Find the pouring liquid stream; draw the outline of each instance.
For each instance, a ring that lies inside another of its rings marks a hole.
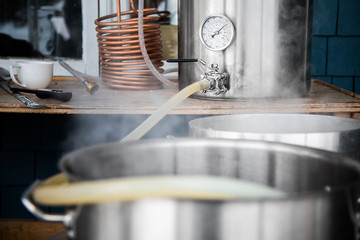
[[[174,107],[180,103],[189,96],[194,93],[200,90],[208,89],[210,86],[210,82],[206,80],[201,80],[203,81],[196,82],[190,85],[182,90],[170,99],[158,110],[149,117],[140,125],[121,140],[121,142],[137,140],[141,138],[144,135],[155,125]],[[163,75],[159,73],[153,65],[148,55],[146,48],[144,37],[143,21],[144,13],[144,0],[139,0],[138,19],[138,23],[139,41],[142,55],[146,64],[156,78],[157,77],[164,84],[174,88],[177,85],[164,77]]]
[[[208,80],[201,80],[190,85],[185,88],[179,92],[174,96],[167,101],[167,102],[135,129],[122,139],[121,142],[137,140],[141,138],[144,135],[155,125],[174,107],[180,103],[189,96],[197,91],[209,88],[210,84]]]

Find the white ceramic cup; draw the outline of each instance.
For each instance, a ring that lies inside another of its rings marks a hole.
[[[43,89],[48,87],[52,79],[53,75],[53,62],[47,62],[33,61],[31,62],[22,62],[12,66],[9,66],[9,70],[11,78],[14,83],[29,89]],[[18,70],[17,71],[18,80],[17,81],[14,75],[14,69]]]

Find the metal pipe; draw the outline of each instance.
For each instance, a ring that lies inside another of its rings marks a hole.
[[[92,95],[99,89],[99,85],[94,81],[95,77],[92,77],[77,71],[68,65],[65,61],[61,60],[59,60],[59,64],[63,67],[75,77],[81,81],[86,87],[86,90]]]

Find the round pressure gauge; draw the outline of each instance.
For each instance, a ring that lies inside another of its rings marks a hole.
[[[218,51],[223,50],[229,46],[232,41],[234,37],[234,33],[235,29],[230,19],[225,16],[221,15],[211,15],[204,19],[201,24],[199,34],[200,32],[200,38],[203,44],[209,49],[214,51]]]

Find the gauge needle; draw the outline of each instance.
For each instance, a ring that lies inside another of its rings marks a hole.
[[[220,33],[220,32],[223,28],[227,26],[227,24],[226,24],[223,26],[218,30],[214,32],[211,36],[213,38]]]

